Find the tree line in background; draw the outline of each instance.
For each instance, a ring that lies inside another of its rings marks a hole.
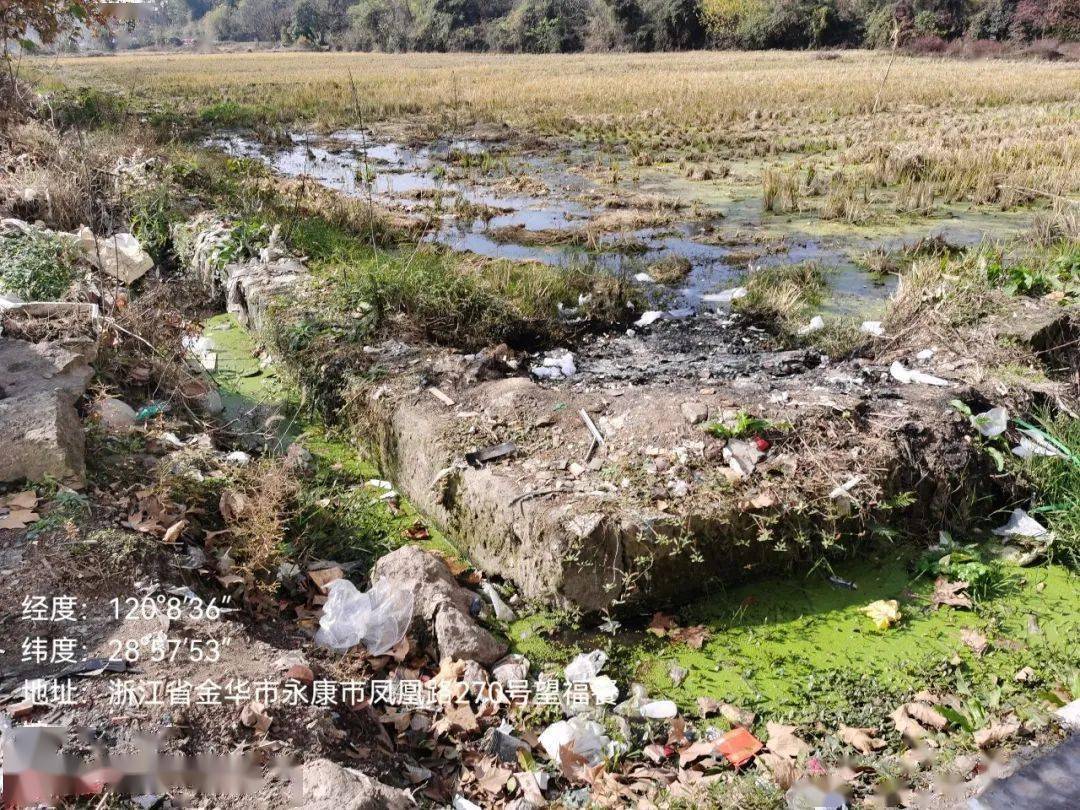
[[[657,51],[715,47],[749,49],[839,47],[902,47],[924,51],[943,50],[950,42],[1021,43],[1047,38],[1080,41],[1080,0],[159,0],[120,41],[130,46],[183,42],[187,39],[293,44],[355,50],[398,51],[483,51],[544,53],[582,51]],[[115,45],[115,40],[104,39],[98,44]]]

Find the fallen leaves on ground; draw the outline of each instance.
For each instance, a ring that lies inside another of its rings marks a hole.
[[[665,637],[674,643],[685,644],[694,649],[701,649],[703,645],[708,639],[710,634],[708,629],[703,625],[697,625],[685,628],[678,626],[675,617],[658,611],[653,616],[646,631],[661,638]]]
[[[932,707],[919,702],[911,702],[904,704],[904,708],[909,716],[926,726],[932,727],[936,730],[942,730],[948,725],[948,721],[942,714]]]
[[[963,628],[960,633],[960,640],[973,651],[976,656],[981,656],[985,651],[988,645],[988,640],[983,634],[973,628]]]
[[[766,724],[767,736],[766,744],[769,750],[774,753],[793,758],[798,758],[808,755],[810,751],[809,744],[795,736],[796,726],[785,725],[771,722]]]
[[[839,730],[840,739],[863,754],[868,755],[886,746],[886,742],[876,738],[877,729],[869,728],[849,727],[842,725]]]
[[[765,752],[758,755],[756,760],[759,766],[766,770],[779,787],[786,791],[797,782],[801,775],[801,771],[795,761],[785,756],[769,752]]]
[[[902,617],[897,600],[878,600],[860,608],[874,623],[878,630],[885,630],[898,622]]]
[[[980,749],[997,745],[1012,737],[1019,731],[1020,725],[1017,720],[1001,721],[994,720],[985,728],[974,732],[973,737],[976,744]]]
[[[969,583],[965,581],[949,581],[943,577],[939,577],[935,582],[932,600],[935,607],[947,606],[972,609],[972,602],[970,596],[963,592],[969,587]]]

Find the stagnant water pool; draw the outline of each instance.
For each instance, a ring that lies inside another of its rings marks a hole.
[[[713,306],[704,296],[731,286],[753,265],[814,261],[827,270],[832,293],[825,310],[835,312],[867,312],[889,295],[896,279],[871,274],[859,260],[870,250],[899,248],[936,235],[959,247],[1010,236],[1030,225],[1030,214],[945,207],[937,218],[912,219],[887,226],[860,226],[816,221],[809,217],[772,215],[763,211],[758,188],[719,192],[708,183],[692,183],[663,168],[642,169],[623,179],[601,180],[586,168],[597,156],[581,146],[555,151],[551,154],[515,154],[504,145],[469,140],[441,140],[422,147],[378,139],[367,131],[345,130],[328,135],[292,133],[284,143],[267,143],[244,133],[228,132],[208,138],[204,145],[232,156],[259,160],[286,177],[306,176],[331,189],[407,212],[436,216],[423,239],[484,256],[564,264],[589,262],[637,275],[667,257],[680,257],[690,262],[691,272],[673,288],[673,308]],[[618,194],[661,198],[683,202],[662,224],[596,235],[583,246],[587,225],[608,211]]]

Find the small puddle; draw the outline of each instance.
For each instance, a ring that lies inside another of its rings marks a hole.
[[[859,257],[876,248],[896,249],[936,235],[960,247],[1015,233],[1030,223],[1029,214],[981,212],[948,207],[943,218],[912,221],[901,225],[863,227],[802,216],[765,215],[754,187],[686,180],[669,169],[652,167],[631,178],[605,184],[590,178],[584,167],[596,161],[596,155],[580,147],[551,155],[512,155],[499,147],[468,140],[440,141],[421,147],[378,141],[364,131],[344,130],[325,136],[297,133],[285,145],[271,145],[235,132],[210,137],[204,144],[230,155],[260,160],[283,176],[307,176],[329,188],[410,212],[435,212],[439,223],[424,239],[481,255],[562,265],[594,261],[614,271],[642,273],[652,264],[672,255],[690,260],[692,271],[676,289],[684,307],[707,306],[700,296],[731,286],[752,262],[756,265],[816,261],[828,270],[833,294],[826,311],[845,313],[866,312],[892,292],[896,279],[875,277],[859,264]],[[612,211],[601,202],[615,192],[671,197],[695,208],[675,210],[672,223],[608,234],[582,248],[584,228],[590,220]],[[513,228],[525,231],[516,240]]]

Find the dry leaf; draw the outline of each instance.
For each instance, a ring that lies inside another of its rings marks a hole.
[[[654,614],[646,631],[661,637],[667,635],[668,631],[677,626],[675,622],[674,616],[660,612]]]
[[[20,509],[14,509],[7,515],[0,517],[0,529],[22,529],[38,520],[40,515],[28,509],[18,508]]]
[[[969,583],[965,581],[958,581],[950,582],[942,576],[936,580],[932,600],[935,607],[946,606],[971,609],[972,605],[970,597],[962,592],[968,588]]]
[[[908,715],[922,724],[922,725],[931,727],[937,730],[943,730],[948,724],[948,720],[934,708],[917,702],[912,702],[904,705],[904,708]]]
[[[759,753],[756,758],[757,764],[765,769],[780,788],[786,791],[800,778],[801,772],[795,761],[785,756],[769,752]]]
[[[710,756],[716,753],[716,748],[715,743],[707,740],[700,740],[679,751],[679,763],[680,767],[685,767],[689,764],[703,757]]]
[[[434,724],[435,734],[440,735],[449,731],[465,733],[475,732],[479,728],[476,716],[468,703],[449,704],[445,709],[443,717]]]
[[[901,619],[902,615],[896,600],[878,600],[862,608],[862,612],[869,616],[879,630],[886,630]]]
[[[19,509],[32,510],[37,504],[39,499],[34,489],[11,494],[6,496],[0,500],[0,505],[6,506],[13,511]]]
[[[171,544],[177,541],[188,524],[187,520],[181,519],[170,526],[166,531],[162,538],[162,542],[166,544]]]
[[[507,781],[512,775],[510,769],[495,766],[491,766],[484,774],[477,771],[477,785],[488,794],[496,795],[502,792],[505,786]]]
[[[246,510],[248,503],[247,497],[241,493],[231,490],[224,490],[219,499],[219,510],[227,523],[234,523],[242,514]]]
[[[672,641],[685,644],[690,647],[697,650],[701,649],[704,643],[709,638],[709,632],[705,626],[701,625],[691,627],[682,629],[677,629],[669,632],[669,636]]]
[[[723,703],[718,706],[719,713],[727,720],[734,725],[743,726],[749,728],[753,723],[756,717],[755,713],[738,707],[728,703]]]
[[[906,710],[905,706],[901,705],[890,715],[898,732],[904,737],[910,741],[917,741],[927,736],[928,732],[916,721],[909,716]]]
[[[960,633],[960,640],[973,651],[976,656],[981,656],[985,651],[988,645],[988,641],[985,636],[973,628],[963,628]]]
[[[1019,731],[1020,725],[1017,721],[1000,722],[995,720],[991,722],[989,726],[974,733],[974,741],[979,748],[986,748],[1000,743],[1015,735]]]
[[[810,749],[808,744],[794,735],[796,727],[771,722],[766,724],[767,736],[766,744],[769,750],[777,754],[794,758],[809,755]]]
[[[886,742],[876,738],[876,729],[841,726],[839,730],[840,739],[863,754],[868,755],[886,746]]]
[[[344,577],[344,571],[339,566],[331,566],[326,568],[308,571],[308,575],[321,593],[327,594],[329,584]]]

